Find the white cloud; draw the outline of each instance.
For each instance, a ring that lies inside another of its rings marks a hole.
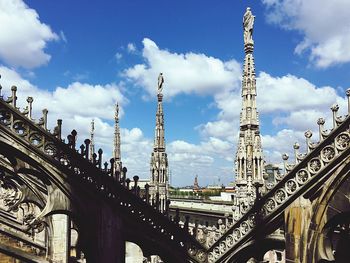
[[[87,72],[83,73],[77,73],[72,76],[72,78],[73,80],[78,82],[81,81],[89,79],[90,74]]]
[[[115,59],[118,61],[120,61],[122,59],[123,55],[121,53],[117,52],[115,55]]]
[[[276,125],[284,124],[291,129],[298,131],[303,131],[315,127],[318,118],[323,117],[331,124],[331,112],[330,108],[334,103],[340,106],[339,114],[345,114],[347,107],[347,101],[343,96],[339,96],[334,88],[329,86],[317,87],[305,79],[291,75],[287,75],[282,77],[273,77],[267,73],[261,72],[257,80],[258,86],[258,94],[257,104],[261,114],[271,114],[273,117],[273,123]]]
[[[127,51],[130,53],[135,53],[137,51],[136,47],[134,43],[128,43],[127,47]]]
[[[121,106],[120,112],[122,116],[124,111],[123,106],[129,102],[121,92],[121,88],[117,85],[113,83],[104,85],[92,85],[85,83],[75,82],[65,87],[58,87],[53,91],[42,90],[23,78],[16,71],[0,65],[0,72],[2,76],[1,81],[3,89],[3,94],[7,97],[11,95],[11,86],[15,84],[17,87],[18,106],[22,108],[27,105],[26,98],[31,95],[34,99],[33,106],[35,118],[39,118],[41,114],[41,110],[45,108],[49,109],[49,114],[52,124],[56,118],[70,119],[77,116],[91,120],[91,118],[112,119],[114,115],[114,105],[117,101]]]
[[[47,63],[50,60],[51,56],[44,51],[48,42],[59,39],[58,35],[53,32],[50,27],[39,20],[39,15],[35,10],[30,8],[21,0],[0,0],[0,23],[1,27],[0,42],[0,59],[12,66],[21,66],[27,68],[32,68],[40,66]]]
[[[261,0],[267,7],[268,12],[267,17],[270,22],[277,24],[288,30],[295,30],[300,31],[304,38],[295,48],[295,52],[299,54],[306,50],[310,51],[310,59],[317,67],[324,68],[337,64],[345,63],[350,61],[350,15],[349,17],[350,2],[346,0],[335,0],[331,1],[323,0],[310,0],[306,1],[300,0]]]
[[[63,42],[67,43],[67,39],[63,31],[61,29],[60,34],[60,38]]]
[[[257,80],[258,92],[258,99],[257,101],[259,110],[263,113],[280,112],[289,112],[297,110],[303,110],[307,109],[314,110],[324,110],[329,108],[330,106],[338,101],[340,102],[343,100],[337,94],[336,90],[330,86],[318,87],[303,78],[299,78],[293,75],[288,74],[288,75],[281,77],[274,77],[265,72],[261,72]]]
[[[228,121],[224,119],[220,119],[216,121],[210,121],[195,128],[205,137],[211,137],[222,138],[231,142],[236,142],[237,137],[236,134],[238,133],[239,127],[239,122],[240,121],[236,120],[233,122]],[[239,108],[235,108],[238,109],[239,111]]]
[[[146,90],[148,94],[155,95],[156,91],[157,79],[160,72],[164,73],[164,93],[165,97],[171,97],[181,93],[189,94],[193,93],[201,95],[212,95],[224,89],[230,89],[237,86],[241,73],[239,63],[234,60],[230,60],[224,62],[219,59],[202,54],[188,53],[184,54],[172,53],[166,50],[160,49],[155,42],[147,38],[143,40],[144,47],[142,53],[145,63],[136,65],[124,71],[124,75],[131,80],[135,82]]]
[[[284,117],[278,117],[274,118],[273,123],[276,125],[280,125],[285,124],[289,127],[299,131],[305,131],[316,126],[316,122],[319,117],[325,117],[323,112],[311,109],[309,110],[302,109],[304,110],[302,110],[290,112],[288,116]],[[329,110],[329,114],[327,114],[327,119],[330,120],[331,115]]]

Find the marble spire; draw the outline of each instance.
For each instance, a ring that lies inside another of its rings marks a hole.
[[[120,135],[119,116],[119,104],[117,103],[115,107],[115,123],[114,140],[113,155],[115,166],[114,164],[115,171],[120,173],[122,170],[121,151],[120,149],[121,145]]]
[[[167,155],[165,149],[164,126],[164,117],[162,101],[163,99],[163,94],[162,94],[164,79],[162,73],[160,73],[158,79],[158,95],[157,93],[158,102],[156,116],[156,121],[154,143],[153,151],[151,155],[150,168],[151,175],[150,182],[150,199],[153,205],[156,206],[159,211],[165,212],[167,208],[168,192],[169,185],[168,176],[168,162]]]
[[[95,152],[94,134],[94,130],[95,128],[94,123],[94,119],[93,118],[91,122],[90,135],[89,156],[90,161],[94,160],[93,159],[93,155]]]
[[[244,46],[245,56],[242,81],[242,90],[241,94],[242,98],[242,107],[240,115],[240,125],[239,140],[237,150],[235,163],[236,177],[236,182],[237,186],[241,185],[246,186],[249,190],[254,182],[263,183],[264,162],[259,125],[259,117],[256,104],[257,91],[255,73],[255,67],[253,54],[254,46],[254,42],[252,37],[254,20],[254,17],[251,12],[249,7],[243,17],[244,40]]]

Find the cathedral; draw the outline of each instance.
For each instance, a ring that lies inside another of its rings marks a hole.
[[[47,109],[42,110],[42,117],[37,121],[32,118],[32,97],[27,98],[27,107],[22,110],[17,104],[17,86],[12,86],[10,96],[2,96],[0,84],[0,263],[26,262],[57,263],[85,262],[148,263],[209,263],[220,262],[301,263],[348,262],[348,247],[350,243],[350,189],[350,89],[346,92],[348,107],[347,116],[338,116],[339,105],[332,105],[332,128],[325,131],[323,118],[318,118],[319,140],[315,141],[311,130],[305,131],[306,153],[299,153],[300,145],[294,143],[295,160],[291,163],[287,154],[283,154],[283,168],[273,164],[267,164],[264,158],[257,105],[259,85],[256,81],[253,34],[255,17],[248,7],[243,17],[244,60],[241,89],[241,106],[237,147],[232,171],[233,187],[225,194],[212,199],[205,199],[195,195],[180,198],[171,194],[170,175],[166,143],[165,123],[166,113],[163,109],[163,91],[166,87],[166,77],[160,72],[156,87],[157,93],[154,140],[149,165],[149,178],[141,180],[138,176],[128,177],[128,169],[123,166],[121,144],[123,140],[119,120],[119,103],[114,106],[114,137],[112,159],[105,161],[102,149],[95,149],[95,120],[91,122],[90,137],[78,145],[78,133],[74,128],[65,139],[62,135],[62,119],[58,120],[53,130],[48,129]],[[201,191],[197,175],[191,192],[197,194]]]

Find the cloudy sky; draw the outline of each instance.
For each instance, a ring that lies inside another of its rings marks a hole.
[[[138,175],[143,178],[149,178],[149,163],[152,149],[155,122],[157,77],[160,71],[164,73],[164,104],[167,150],[171,174],[171,183],[176,186],[192,184],[196,174],[202,186],[219,182],[226,184],[234,179],[233,167],[239,126],[238,118],[241,106],[240,85],[244,55],[243,48],[242,17],[248,5],[256,16],[254,32],[255,48],[254,54],[257,74],[258,105],[265,158],[268,163],[278,163],[283,152],[291,153],[293,142],[304,143],[304,133],[308,128],[314,131],[317,139],[317,118],[322,116],[329,120],[326,126],[330,128],[330,105],[338,103],[343,114],[346,108],[345,91],[350,83],[350,2],[346,0],[234,0],[215,1],[211,0],[147,1],[140,0],[96,1],[68,0],[48,1],[0,0],[0,70],[3,95],[8,96],[12,85],[18,86],[19,103],[23,108],[27,96],[34,96],[35,118],[40,118],[42,108],[48,108],[51,129],[58,118],[62,118],[65,135],[74,128],[78,131],[79,140],[89,137],[90,120],[95,119],[96,148],[103,148],[107,159],[111,156],[113,141],[113,106],[117,101],[121,105],[122,149],[122,159],[129,172],[129,176]]]

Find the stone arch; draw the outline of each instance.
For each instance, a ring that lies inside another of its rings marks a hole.
[[[306,238],[307,242],[307,254],[302,257],[306,260],[306,262],[318,263],[325,262],[344,262],[342,261],[335,261],[336,259],[334,255],[334,245],[330,239],[329,230],[336,225],[337,219],[347,217],[350,212],[350,202],[349,198],[350,194],[350,158],[348,158],[335,172],[322,187],[317,199],[313,200],[312,215],[308,229]]]
[[[125,259],[125,263],[142,263],[144,258],[143,253],[143,252],[140,246],[139,246],[135,243],[127,241],[126,242],[126,246],[125,244],[126,250]]]
[[[253,258],[259,262],[263,260],[264,256],[268,251],[276,249],[281,250],[285,249],[285,243],[283,237],[277,237],[270,236],[257,240],[253,240],[247,243],[239,249],[232,254],[227,257],[223,262],[228,263],[237,263],[246,262]]]

